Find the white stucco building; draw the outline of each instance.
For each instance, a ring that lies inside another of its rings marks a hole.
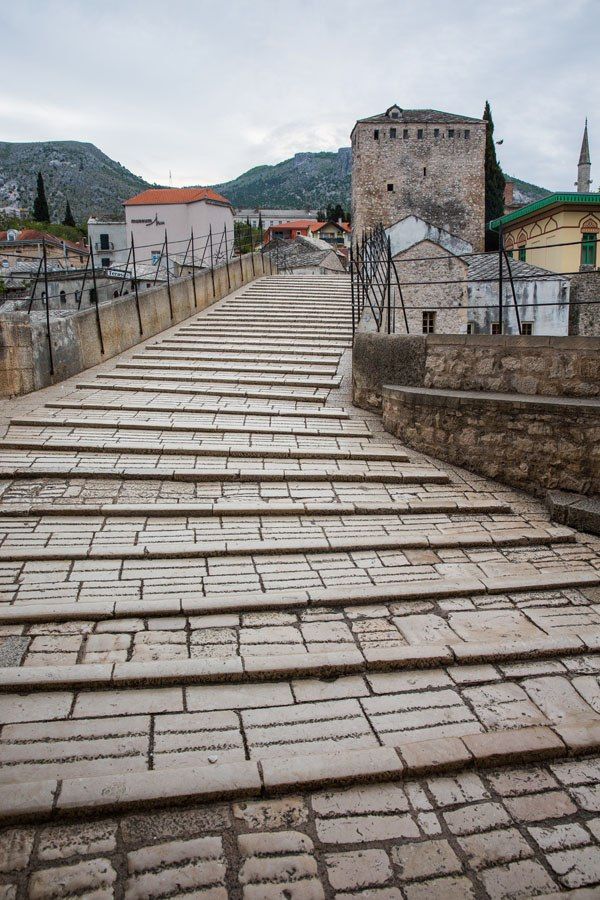
[[[257,207],[255,208],[237,208],[235,211],[235,221],[242,223],[250,223],[252,227],[257,228],[262,224],[262,228],[266,231],[269,227],[296,220],[306,220],[317,221],[318,217],[317,210],[304,210],[261,208]]]
[[[158,264],[167,231],[170,258],[181,260],[185,254],[193,228],[195,260],[199,266],[204,254],[204,265],[210,265],[210,244],[208,236],[212,231],[213,260],[215,265],[233,252],[234,225],[233,210],[228,200],[209,188],[166,188],[148,190],[124,202],[128,246],[133,235],[136,249],[136,262]]]
[[[94,262],[96,267],[108,268],[126,263],[128,252],[128,245],[125,222],[98,219],[94,217],[90,217],[87,224],[88,234],[88,243],[94,254]]]

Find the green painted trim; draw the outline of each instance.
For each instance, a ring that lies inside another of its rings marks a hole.
[[[533,213],[550,206],[562,204],[585,205],[596,205],[600,206],[600,193],[581,193],[573,192],[571,193],[555,193],[527,205],[513,212],[489,222],[489,229],[496,231],[514,221],[528,216]]]

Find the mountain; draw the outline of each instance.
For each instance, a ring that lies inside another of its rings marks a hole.
[[[514,185],[513,197],[516,204],[524,205],[540,200],[552,193],[551,191],[524,181],[513,176],[505,175],[506,181],[512,181]]]
[[[90,214],[123,217],[121,202],[150,186],[147,182],[104,154],[93,144],[74,141],[53,141],[49,142],[14,143],[0,142],[0,207],[20,207],[32,211],[38,170],[42,172],[52,220],[62,221],[68,197],[76,222],[85,222]]]
[[[17,207],[32,210],[38,170],[43,172],[47,196],[53,221],[62,221],[67,197],[77,222],[84,223],[90,215],[123,218],[122,201],[152,186],[103,153],[94,144],[72,141],[21,143],[0,142],[0,207]],[[231,181],[211,186],[230,199],[234,207],[257,207],[315,209],[338,203],[348,209],[350,204],[351,148],[345,147],[335,152],[303,152],[275,165],[264,165],[253,168]],[[508,175],[515,184],[515,199],[523,203],[539,199],[551,192]]]
[[[344,147],[335,152],[297,153],[292,158],[275,165],[264,165],[253,168],[232,181],[212,186],[228,198],[235,207],[257,207],[309,209],[323,207],[330,203],[340,203],[347,209],[350,203],[351,147]]]

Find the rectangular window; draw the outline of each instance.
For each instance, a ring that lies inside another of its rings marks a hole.
[[[455,134],[455,130],[453,129],[448,129],[448,137],[450,138],[454,138]]]
[[[597,235],[594,233],[583,233],[582,237],[581,254],[581,266],[595,266],[597,257]]]
[[[423,177],[426,177],[427,173],[427,171],[426,167],[423,167]]]
[[[102,267],[110,267],[111,263],[109,258],[103,258],[102,257],[101,262]]]
[[[526,260],[526,248],[527,247],[523,246],[518,248],[518,257],[519,261],[525,262]]]
[[[473,334],[474,332],[474,322],[468,322],[467,325],[467,334]]]
[[[107,234],[100,234],[100,249],[103,250],[108,250],[109,248],[109,235]]]
[[[424,130],[422,129],[418,129],[417,132],[417,138],[419,139],[423,139],[424,135]]]
[[[493,322],[491,326],[491,334],[494,335],[500,335],[501,333],[500,323],[498,322]]]
[[[394,190],[394,184],[392,183],[387,183],[387,191],[389,192],[393,192]]]
[[[409,129],[405,128],[403,130],[403,139],[406,140],[409,138]]]
[[[391,139],[395,139],[397,136],[397,130],[394,126],[393,128],[390,128],[390,135],[389,135]]]
[[[533,322],[521,322],[521,335],[533,335]]]
[[[432,311],[426,311],[422,313],[422,334],[430,334],[435,332],[435,318],[436,314]]]
[[[470,129],[465,129],[464,133],[464,137],[466,140],[470,139]]]
[[[373,135],[374,139],[375,140],[379,140],[379,129],[374,129]]]
[[[438,128],[434,128],[434,138],[439,138],[440,134],[440,129]]]

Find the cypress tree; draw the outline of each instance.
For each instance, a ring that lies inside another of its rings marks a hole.
[[[493,135],[494,131],[494,126],[489,101],[486,101],[483,118],[487,123],[485,157],[485,221],[486,225],[485,238],[485,250],[494,250],[498,248],[498,234],[490,230],[488,226],[489,222],[503,215],[504,211],[504,200],[505,178],[497,160]]]
[[[76,227],[76,225],[70,206],[69,200],[67,198],[66,204],[65,213],[62,225],[73,227]]]
[[[37,181],[37,194],[34,202],[33,215],[35,221],[42,222],[50,222],[50,216],[49,209],[45,193],[45,189],[43,177],[41,172],[38,172]]]

